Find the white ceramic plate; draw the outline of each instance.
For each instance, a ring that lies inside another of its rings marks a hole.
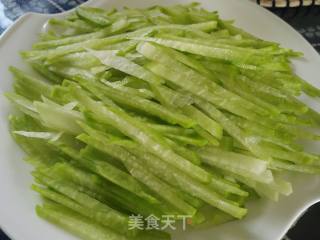
[[[37,14],[27,14],[19,19],[2,37],[0,41],[0,134],[0,227],[14,240],[68,240],[76,239],[67,233],[40,219],[35,215],[34,207],[39,201],[38,195],[30,190],[32,179],[30,175],[30,167],[22,161],[23,154],[10,137],[8,130],[7,117],[10,111],[10,106],[2,94],[11,89],[12,79],[6,68],[10,65],[26,68],[19,57],[19,51],[29,49],[43,26],[50,16]],[[314,203],[320,200],[320,176],[296,175],[290,177],[294,187],[294,194],[287,198],[282,198],[277,204],[262,200],[249,205],[249,216],[243,220],[204,230],[194,230],[190,232],[174,233],[174,240],[276,240],[280,239],[304,210]],[[205,8],[218,10],[222,17],[236,20],[237,25],[262,38],[280,42],[283,46],[304,52],[305,59],[295,62],[295,67],[298,74],[313,84],[320,87],[319,77],[320,58],[318,54],[300,35],[284,22],[269,12],[246,0],[199,0]],[[93,0],[88,5],[110,8],[126,6],[135,7],[145,7],[156,4],[164,4],[185,3],[189,1],[181,0]],[[309,99],[304,100],[320,111],[319,105]],[[319,145],[307,146],[319,150]]]

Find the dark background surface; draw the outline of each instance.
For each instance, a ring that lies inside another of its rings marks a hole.
[[[86,0],[0,0],[0,33],[12,23],[17,18],[25,12],[32,11],[46,13],[56,13],[70,9],[84,2]],[[271,8],[270,10],[282,18],[291,25],[305,37],[314,47],[320,54],[320,6],[316,7],[300,7],[292,9],[286,8],[281,9]],[[298,222],[291,229],[283,240],[320,240],[320,202],[310,208]],[[4,233],[0,230],[0,240],[10,240]]]

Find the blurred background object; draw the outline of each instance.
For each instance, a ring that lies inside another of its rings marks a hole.
[[[313,46],[320,54],[320,0],[255,0],[257,3],[271,11],[280,17],[288,23],[303,35]]]
[[[292,7],[309,6],[319,6],[320,4],[320,0],[257,0],[257,3],[264,7]]]

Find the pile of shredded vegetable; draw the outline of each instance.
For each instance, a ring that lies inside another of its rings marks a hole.
[[[34,166],[33,174],[35,181],[34,190],[44,198],[44,204],[36,208],[38,215],[74,233],[84,239],[94,240],[155,239],[170,239],[170,235],[159,228],[146,230],[136,229],[128,225],[132,216],[153,216],[159,219],[163,216],[189,216],[190,228],[203,224],[220,224],[231,220],[244,218],[247,213],[246,203],[261,197],[277,201],[281,195],[289,196],[292,192],[292,185],[281,176],[286,171],[313,174],[320,173],[320,155],[303,151],[300,140],[320,140],[314,129],[319,129],[320,115],[296,98],[302,94],[320,98],[320,91],[295,74],[291,67],[290,58],[301,57],[300,53],[281,47],[276,43],[262,40],[234,26],[233,22],[220,19],[218,13],[202,9],[197,3],[165,7],[157,6],[145,9],[126,8],[122,10],[81,7],[64,19],[50,19],[48,32],[42,34],[31,50],[21,52],[21,56],[38,74],[31,75],[14,67],[9,68],[14,77],[14,92],[5,94],[18,110],[18,114],[10,116],[11,135],[27,154],[26,160]]]

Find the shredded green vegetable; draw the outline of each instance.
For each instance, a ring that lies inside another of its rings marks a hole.
[[[304,151],[301,139],[320,141],[318,133],[320,114],[296,98],[302,94],[315,98],[320,97],[320,90],[295,74],[290,64],[291,59],[303,55],[290,49],[283,48],[278,44],[260,39],[234,26],[231,22],[220,19],[218,13],[205,10],[195,3],[165,7],[157,6],[145,9],[106,10],[97,8],[80,7],[64,19],[50,19],[48,32],[42,34],[32,48],[21,53],[22,57],[42,78],[13,67],[9,69],[14,78],[13,91],[5,95],[19,111],[17,115],[10,116],[10,130],[14,139],[28,155],[26,160],[34,166],[33,175],[36,183],[31,187],[47,201],[44,205],[35,207],[39,216],[66,229],[83,239],[102,240],[145,240],[170,239],[170,235],[160,228],[147,229],[147,217],[154,216],[160,221],[163,216],[171,215],[175,221],[180,221],[181,215],[185,215],[192,220],[192,226],[201,224],[214,225],[245,217],[248,211],[247,202],[259,196],[275,201],[292,193],[291,183],[283,179],[282,172],[286,171],[313,174],[320,174],[320,158],[318,154]],[[144,218],[137,229],[132,229],[130,221],[131,216],[140,216]]]

